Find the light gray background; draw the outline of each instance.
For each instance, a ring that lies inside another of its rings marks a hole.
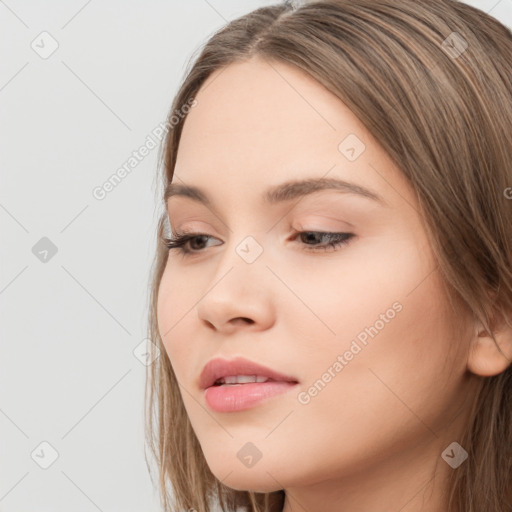
[[[95,198],[91,191],[105,182],[140,146],[165,117],[191,55],[219,28],[232,18],[273,1],[197,0],[181,1],[74,0],[66,2],[0,0],[0,101],[1,111],[0,136],[1,174],[0,200],[1,250],[0,289],[0,512],[158,511],[159,504],[144,462],[143,399],[146,366],[134,355],[143,353],[146,324],[148,274],[155,244],[155,230],[160,208],[154,197],[158,147],[154,149],[102,201]],[[468,1],[512,28],[512,0]],[[34,40],[39,52],[50,51],[52,40],[39,35],[46,30],[59,45],[52,55],[44,59],[30,46]],[[44,236],[58,248],[56,254],[45,254]],[[40,466],[52,461],[52,449],[43,442],[49,443],[59,456],[46,470]]]

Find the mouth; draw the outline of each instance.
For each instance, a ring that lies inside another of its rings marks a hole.
[[[213,386],[227,386],[238,385],[261,384],[268,382],[286,382],[298,383],[298,379],[281,373],[268,367],[241,357],[230,360],[216,358],[209,361],[203,369],[199,378],[199,387],[203,390]]]
[[[282,374],[272,369],[243,358],[238,358],[230,361],[218,358],[210,361],[204,368],[199,380],[200,388],[204,390],[204,395],[207,405],[216,412],[236,412],[254,407],[261,402],[288,391],[297,386],[298,382],[297,378]]]
[[[213,386],[235,386],[244,385],[249,383],[253,383],[274,382],[278,382],[266,377],[257,375],[249,376],[241,375],[243,376],[229,376],[218,379],[214,382]]]
[[[213,411],[226,413],[227,412],[237,412],[247,410],[267,401],[271,398],[289,391],[297,386],[297,382],[265,380],[264,382],[229,383],[221,383],[212,385],[205,390],[204,395],[207,404]]]

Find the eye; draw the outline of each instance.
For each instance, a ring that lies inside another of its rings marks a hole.
[[[189,254],[203,252],[204,245],[208,240],[214,238],[209,235],[198,233],[176,233],[169,237],[163,237],[162,240],[165,246],[170,250],[177,249],[182,254]],[[199,247],[192,247],[198,243]],[[190,243],[191,249],[186,246]]]
[[[310,231],[304,231],[300,232],[296,232],[292,240],[299,238],[303,241],[304,250],[309,251],[335,251],[341,246],[348,244],[350,239],[356,236],[352,233],[338,233]],[[169,250],[178,250],[180,254],[185,255],[197,254],[204,252],[207,242],[214,239],[212,236],[200,233],[175,233],[170,238],[166,237],[161,238],[164,244]],[[318,240],[320,243],[313,243]],[[320,241],[324,240],[324,244]]]
[[[299,238],[304,241],[306,246],[305,250],[310,251],[329,251],[327,250],[335,251],[339,247],[348,244],[350,239],[355,236],[353,233],[338,233],[328,232],[307,231],[297,232],[294,239]],[[309,242],[313,242],[324,239],[327,242],[316,244],[312,244]]]

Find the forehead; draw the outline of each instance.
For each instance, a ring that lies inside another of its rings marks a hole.
[[[185,121],[178,150],[175,173],[180,182],[212,189],[213,195],[220,194],[228,185],[242,193],[265,189],[269,186],[293,179],[325,176],[353,181],[369,188],[381,188],[383,197],[387,193],[375,168],[387,173],[387,179],[400,179],[389,157],[358,119],[342,101],[304,71],[284,63],[254,58],[248,61],[238,62],[215,71],[207,80],[195,97],[197,104],[190,111]],[[345,141],[356,141],[360,155],[354,160],[347,159]]]

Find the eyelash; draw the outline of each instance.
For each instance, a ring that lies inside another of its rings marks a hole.
[[[184,256],[203,253],[205,250],[191,250],[186,248],[186,244],[190,241],[197,238],[205,237],[208,239],[215,238],[209,235],[198,233],[176,233],[171,237],[162,237],[162,240],[165,246],[170,250],[177,250]],[[351,238],[355,236],[353,233],[339,233],[312,231],[303,231],[295,233],[294,239],[303,234],[313,234],[327,236],[331,241],[326,244],[319,246],[311,246],[304,250],[313,252],[322,251],[326,251],[331,248],[334,251],[339,250],[340,247],[348,244]]]

